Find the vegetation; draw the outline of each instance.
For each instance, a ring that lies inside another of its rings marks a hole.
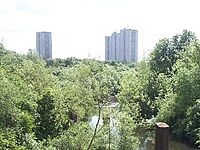
[[[30,50],[26,55],[22,55],[6,50],[1,44],[0,47],[0,136],[0,149],[16,149],[23,150],[27,149],[40,150],[56,150],[78,150],[82,149],[89,150],[94,149],[98,150],[105,149],[124,149],[128,150],[137,149],[139,142],[136,131],[141,127],[146,128],[149,124],[149,119],[154,119],[152,125],[156,121],[164,121],[170,125],[170,131],[178,140],[186,141],[195,146],[200,146],[200,56],[200,43],[193,33],[188,31],[184,30],[182,34],[176,35],[170,39],[162,39],[157,43],[148,60],[144,60],[137,64],[132,63],[128,64],[124,64],[115,62],[103,62],[95,60],[81,60],[73,58],[49,60],[45,61],[40,58],[34,50]],[[97,123],[92,127],[89,122],[94,113],[97,117]],[[113,109],[108,107],[113,102],[119,102],[118,108]]]

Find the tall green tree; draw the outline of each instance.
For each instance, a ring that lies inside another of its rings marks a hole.
[[[198,134],[200,130],[199,119],[199,110],[198,112],[200,93],[200,79],[199,81],[200,73],[200,65],[199,60],[200,44],[196,43],[187,48],[185,52],[180,55],[181,57],[174,66],[176,73],[170,78],[171,82],[170,86],[168,86],[168,91],[166,94],[157,117],[158,120],[167,122],[171,127],[172,133],[181,140],[185,140],[189,141],[194,144],[198,139]]]
[[[55,137],[56,136],[58,132],[57,131],[56,119],[55,108],[55,103],[54,105],[55,100],[53,95],[49,90],[47,93],[43,95],[43,96],[40,100],[39,99],[37,103],[38,105],[37,109],[38,117],[36,119],[36,134],[37,138],[41,140]]]
[[[171,74],[173,72],[172,68],[173,66],[180,57],[181,53],[185,51],[187,47],[188,46],[193,43],[197,41],[195,34],[190,31],[184,30],[182,34],[176,35],[170,39],[165,38],[165,39],[160,40],[156,45],[153,51],[150,56],[150,60],[149,61],[151,70],[156,72],[157,73],[163,73],[167,75]]]

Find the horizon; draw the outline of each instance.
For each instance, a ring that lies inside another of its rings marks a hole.
[[[139,61],[149,53],[160,39],[166,38],[170,38],[177,34],[181,34],[184,29],[194,32],[199,39],[200,33],[200,24],[197,19],[200,12],[198,8],[200,2],[197,0],[179,0],[175,1],[171,0],[157,0],[147,1],[143,0],[139,1],[135,0],[106,0],[85,0],[63,1],[65,0],[51,1],[45,0],[41,1],[37,0],[16,0],[12,1],[5,1],[0,4],[0,22],[1,26],[0,31],[0,42],[2,42],[7,49],[20,53],[24,53],[28,52],[28,49],[36,49],[36,32],[44,31],[52,33],[52,44],[53,58],[65,58],[69,57],[84,58],[94,58],[104,60],[105,52],[105,36],[111,35],[112,33],[128,27],[128,28],[138,30],[138,43]]]

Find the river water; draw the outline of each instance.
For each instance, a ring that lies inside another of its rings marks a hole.
[[[138,135],[140,140],[140,144],[137,150],[155,150],[155,131],[144,131],[142,130],[137,133],[139,133]],[[171,139],[169,144],[169,148],[171,148],[168,150],[199,150],[194,148],[193,148],[186,144],[185,143],[181,143],[177,141]],[[90,126],[94,128],[98,119],[98,118],[96,115],[92,117],[89,124],[90,124]],[[101,126],[103,124],[103,120],[101,118],[100,121],[99,125]]]
[[[138,135],[140,142],[140,144],[137,150],[155,150],[155,131],[148,131],[140,130],[139,132],[138,130]],[[199,150],[194,148],[184,143],[179,142],[170,138],[169,145],[169,150]],[[92,128],[95,128],[96,122],[97,124],[98,116],[94,114],[96,114],[95,112],[91,119],[89,123]],[[119,105],[119,103],[114,103],[104,108],[105,109],[116,109]],[[99,124],[100,126],[103,125],[103,120],[101,117],[100,120]],[[112,119],[112,115],[111,117],[111,121],[117,121]],[[110,127],[113,128],[112,130],[117,127],[112,127],[114,126]]]
[[[140,135],[140,143],[141,143],[138,149],[139,150],[155,150],[155,132],[153,131],[150,131],[146,132],[141,132]],[[181,143],[177,141],[173,140],[172,139],[171,137],[169,144],[169,150],[199,150],[194,148],[193,148],[190,146],[184,143]]]

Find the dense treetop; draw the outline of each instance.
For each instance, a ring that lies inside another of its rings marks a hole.
[[[116,62],[105,62],[89,59],[82,60],[74,58],[42,60],[34,50],[30,50],[25,56],[5,49],[1,43],[0,46],[0,149],[36,149],[40,150],[47,149],[73,150],[86,149],[124,149],[128,150],[136,149],[139,143],[139,139],[136,131],[139,128],[152,128],[156,121],[164,121],[170,125],[171,134],[178,139],[182,141],[186,141],[194,146],[200,146],[200,44],[194,33],[184,30],[182,34],[176,35],[170,39],[163,39],[158,42],[150,55],[149,59],[136,63],[123,64]],[[93,115],[97,115],[97,123],[92,127],[89,123]],[[107,107],[113,102],[119,103],[118,107],[114,109]],[[103,117],[103,124],[100,123]],[[115,131],[111,130],[115,127]]]

